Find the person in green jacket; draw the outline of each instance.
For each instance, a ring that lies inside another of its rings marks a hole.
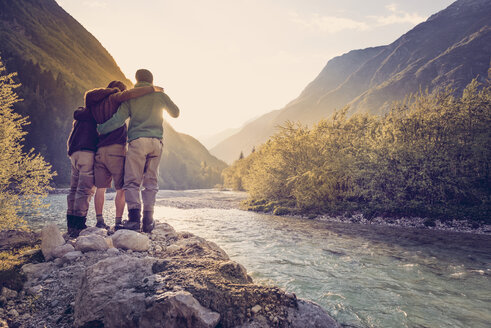
[[[170,115],[175,118],[179,116],[180,111],[167,94],[160,92],[145,95],[122,103],[115,114],[107,121],[97,126],[98,134],[106,134],[124,125],[129,117],[128,138],[128,150],[126,156],[123,188],[125,193],[128,210],[128,220],[123,223],[124,228],[138,231],[151,232],[155,225],[153,217],[155,200],[158,189],[158,182],[159,166],[163,144],[163,109],[167,110]],[[135,76],[137,82],[135,88],[151,86],[153,82],[153,76],[151,72],[145,69],[139,69]],[[143,201],[143,223],[140,228],[142,206]]]

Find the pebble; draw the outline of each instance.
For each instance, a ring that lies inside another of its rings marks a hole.
[[[18,317],[19,315],[19,313],[14,309],[13,309],[9,311],[8,314],[9,316],[14,317]]]
[[[112,247],[114,248],[110,248],[107,250],[107,254],[112,256],[116,255],[120,253],[119,249]]]
[[[256,314],[261,311],[262,307],[259,305],[255,305],[255,306],[251,308],[251,312],[254,314]]]
[[[293,293],[288,293],[290,292],[284,294],[286,295],[286,296],[291,299],[296,299],[296,295]]]
[[[1,295],[7,299],[12,299],[17,297],[18,295],[18,293],[16,291],[9,289],[3,286]]]

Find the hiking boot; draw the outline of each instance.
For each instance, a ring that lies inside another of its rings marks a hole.
[[[68,235],[72,238],[77,238],[82,230],[83,230],[87,227],[85,223],[86,223],[86,217],[84,216],[67,215],[67,225]]]
[[[104,229],[108,230],[110,228],[109,226],[105,224],[104,220],[100,221],[98,221],[95,226],[95,227]]]
[[[143,214],[142,231],[146,233],[151,233],[155,226],[155,221],[154,223],[153,215],[154,211],[152,210],[150,211],[144,211]]]
[[[136,231],[140,231],[141,210],[139,209],[129,209],[128,212],[128,220],[123,221],[123,229],[133,230]]]
[[[114,231],[116,231],[122,229],[124,229],[123,224],[121,219],[118,220],[117,218],[115,221],[114,229],[113,227]]]

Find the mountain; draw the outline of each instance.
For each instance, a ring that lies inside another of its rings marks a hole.
[[[126,78],[112,57],[96,38],[64,10],[53,0],[0,0],[0,55],[9,72],[18,72],[18,81],[23,85],[15,91],[25,100],[15,106],[16,111],[23,115],[28,115],[31,123],[27,128],[28,133],[25,138],[26,149],[34,148],[39,152],[51,163],[58,174],[54,181],[57,186],[68,185],[70,175],[70,165],[66,153],[66,142],[72,123],[73,111],[79,106],[83,106],[83,95],[86,90],[107,85],[111,80],[120,80],[132,87],[131,81]],[[164,188],[192,188],[211,187],[220,182],[222,169],[227,165],[210,155],[198,141],[189,136],[178,133],[167,124],[165,136],[165,150],[162,161],[160,186]]]
[[[385,113],[392,102],[404,99],[406,95],[426,89],[430,91],[447,87],[454,88],[458,94],[474,77],[485,82],[490,68],[491,44],[491,0],[459,0],[415,27],[389,45],[351,51],[341,56],[331,59],[320,73],[302,92],[299,96],[281,109],[266,114],[242,128],[243,129],[211,149],[211,153],[229,163],[236,159],[241,150],[248,153],[253,147],[265,142],[275,131],[275,127],[288,120],[301,122],[310,125],[330,115],[336,110],[349,106],[349,113],[366,112],[381,114]]]
[[[220,132],[209,135],[198,137],[198,140],[208,149],[213,147],[225,139],[233,135],[238,132],[241,128],[230,128]]]

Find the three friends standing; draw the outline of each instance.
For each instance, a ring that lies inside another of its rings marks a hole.
[[[149,70],[139,69],[135,76],[137,82],[134,89],[127,90],[122,81],[112,81],[107,88],[101,88],[88,91],[85,95],[85,107],[75,111],[73,126],[68,142],[68,154],[70,158],[72,171],[70,191],[67,197],[67,225],[69,236],[76,237],[86,226],[86,218],[91,198],[95,191],[95,207],[97,219],[96,227],[107,228],[102,213],[106,189],[110,187],[113,180],[116,191],[115,204],[116,208],[115,229],[129,229],[137,231],[151,232],[155,224],[153,214],[156,195],[158,191],[158,173],[163,144],[163,108],[174,118],[179,117],[179,109],[160,87],[153,86],[153,75]],[[128,220],[122,221],[125,200],[128,207]],[[126,122],[129,117],[129,125],[127,129]]]

